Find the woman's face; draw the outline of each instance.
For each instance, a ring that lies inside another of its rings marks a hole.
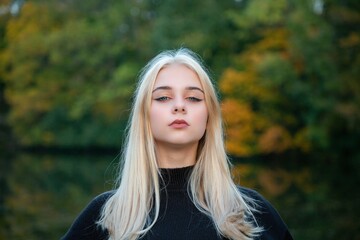
[[[203,89],[196,73],[184,65],[178,64],[172,64],[164,68],[158,73],[152,93],[152,98],[150,112],[150,121],[152,133],[157,144],[160,145],[176,147],[197,144],[204,134],[206,129],[208,114],[207,108],[205,102]]]

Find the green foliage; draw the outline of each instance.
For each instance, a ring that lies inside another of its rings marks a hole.
[[[8,46],[2,53],[3,63],[3,73],[7,87],[5,93],[7,100],[12,107],[9,116],[9,121],[22,144],[27,145],[37,145],[69,147],[98,145],[103,146],[118,146],[127,116],[124,112],[128,108],[133,88],[131,82],[135,77],[138,65],[135,61],[124,56],[128,50],[125,44],[119,44],[123,37],[117,33],[117,21],[121,20],[121,15],[115,20],[111,14],[101,13],[91,14],[85,17],[76,15],[65,21],[64,16],[45,5],[27,3],[22,10],[23,14],[17,18],[9,20],[6,38]],[[92,20],[96,16],[98,21]]]
[[[225,2],[221,4],[211,0],[200,3],[175,1],[155,2],[146,1],[125,3],[120,1],[101,3],[94,0],[84,6],[76,2],[36,1],[25,3],[19,16],[12,18],[5,22],[6,26],[5,39],[6,46],[1,54],[0,70],[6,84],[5,97],[11,107],[8,120],[21,144],[26,146],[85,147],[96,145],[114,147],[119,145],[121,137],[129,111],[131,97],[138,72],[148,59],[162,49],[188,46],[201,53],[216,70],[220,70],[226,65],[226,53],[232,50],[233,43],[227,39],[230,35],[225,18],[212,18],[221,12],[233,7],[235,3]],[[221,37],[211,39],[208,36],[215,32]],[[193,9],[182,12],[177,9]]]
[[[226,71],[220,81],[220,86],[227,99],[233,99],[249,106],[256,116],[268,123],[261,128],[252,130],[257,140],[249,142],[246,138],[241,141],[237,138],[228,138],[229,145],[238,145],[233,149],[239,149],[248,144],[252,144],[254,151],[243,153],[246,155],[260,153],[278,152],[279,146],[270,142],[279,141],[279,145],[287,138],[288,143],[283,151],[293,149],[308,152],[317,149],[328,149],[333,141],[329,124],[338,112],[337,107],[342,101],[340,95],[346,85],[341,75],[348,71],[344,68],[339,68],[340,64],[338,56],[343,53],[334,45],[334,41],[341,41],[342,36],[337,34],[337,29],[333,27],[333,22],[324,15],[317,15],[313,10],[308,2],[292,2],[279,1],[275,4],[265,3],[261,4],[256,1],[249,1],[242,14],[229,11],[229,17],[237,27],[239,32],[245,32],[256,40],[250,44],[241,34],[238,39],[248,45],[245,51],[240,52],[235,58],[233,67]],[[359,103],[352,102],[351,106],[352,116],[358,120]],[[278,125],[282,126],[282,130],[275,133],[272,129]],[[353,87],[357,88],[357,84],[354,75],[351,79]],[[230,131],[237,131],[237,124],[229,126]],[[259,6],[259,11],[253,11],[254,5]],[[355,63],[349,63],[353,68],[358,69]],[[246,32],[255,29],[255,34]],[[228,71],[239,71],[229,75]],[[267,14],[271,9],[275,14]],[[265,146],[273,145],[273,150]],[[351,101],[357,101],[355,95]],[[354,31],[350,36],[357,35]],[[353,92],[349,89],[345,91]],[[351,134],[350,138],[355,135]]]

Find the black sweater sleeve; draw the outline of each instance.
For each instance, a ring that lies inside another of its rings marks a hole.
[[[257,239],[258,240],[293,240],[293,239],[286,225],[274,207],[263,197],[260,194],[253,190],[245,188],[240,188],[240,191],[247,196],[248,196],[255,200],[257,205],[255,208],[259,211],[253,213],[258,225],[263,227],[263,231]]]
[[[75,220],[68,231],[61,239],[64,240],[96,240],[104,240],[108,238],[108,234],[106,230],[102,230],[96,223],[99,219],[100,214],[103,206],[109,197],[113,195],[113,192],[107,192],[98,196],[91,201],[88,205],[79,215]]]

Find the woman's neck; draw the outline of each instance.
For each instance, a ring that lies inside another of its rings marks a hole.
[[[157,161],[160,169],[161,168],[179,168],[196,165],[195,164],[196,160],[197,148],[197,144],[195,144],[187,146],[177,147],[165,146],[161,144],[157,144],[156,147],[156,151]]]

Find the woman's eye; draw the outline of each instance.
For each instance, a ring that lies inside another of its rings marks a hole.
[[[165,101],[171,99],[169,97],[163,96],[161,97],[155,98],[156,101]]]
[[[187,99],[193,102],[198,102],[202,101],[202,99],[195,97],[188,97]]]

